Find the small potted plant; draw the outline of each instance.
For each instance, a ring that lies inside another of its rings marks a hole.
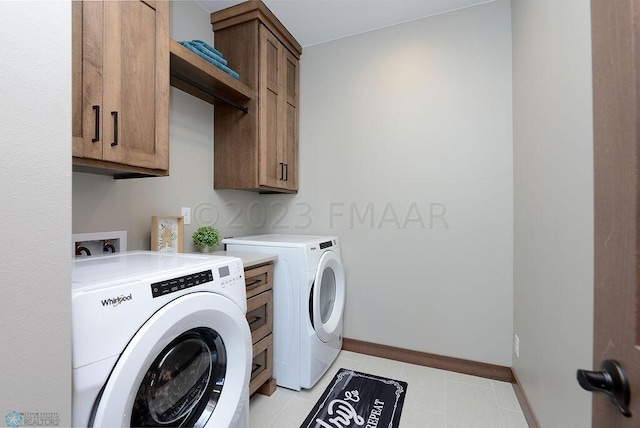
[[[215,246],[219,245],[219,234],[218,230],[210,226],[201,226],[193,233],[192,238],[194,245],[202,252],[211,252]]]

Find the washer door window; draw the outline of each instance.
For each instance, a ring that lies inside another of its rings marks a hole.
[[[311,289],[309,306],[310,316],[310,320],[317,335],[324,342],[328,342],[334,338],[340,327],[344,308],[345,290],[345,282],[344,269],[341,261],[333,251],[327,251],[321,257],[318,266],[314,282]]]
[[[224,344],[218,333],[210,328],[197,328],[184,333],[174,340],[162,350],[145,375],[136,395],[133,407],[130,426],[139,427],[172,427],[197,426],[199,421],[206,421],[216,405],[224,384],[226,369],[226,352]]]
[[[136,426],[177,427],[232,426],[241,399],[248,393],[251,356],[251,336],[244,314],[237,305],[227,298],[217,294],[206,292],[199,292],[180,297],[168,303],[154,314],[131,339],[116,363],[95,405],[90,425],[98,427],[125,427]]]

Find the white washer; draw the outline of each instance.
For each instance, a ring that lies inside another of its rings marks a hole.
[[[185,426],[246,428],[248,424],[248,391],[252,354],[251,335],[246,319],[246,296],[242,261],[236,258],[186,254],[172,254],[140,251],[74,260],[72,272],[73,369],[73,426],[118,427],[142,426],[167,427]]]
[[[273,334],[274,340],[273,373],[277,385],[296,390],[313,387],[336,358],[342,346],[343,315],[345,296],[345,278],[338,237],[269,234],[223,239],[228,251],[251,252],[274,254],[278,256],[274,266],[274,311]]]

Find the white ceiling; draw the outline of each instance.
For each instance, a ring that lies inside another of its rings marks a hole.
[[[263,0],[269,9],[273,12],[303,47],[312,45],[401,23],[479,4],[490,2],[494,0]],[[209,13],[243,2],[231,0],[195,0]]]

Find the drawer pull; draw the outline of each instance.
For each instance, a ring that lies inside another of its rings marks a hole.
[[[262,365],[260,364],[254,364],[254,365],[251,372],[252,375],[258,371],[262,368]]]
[[[261,279],[257,279],[251,282],[246,284],[246,288],[251,288],[259,285],[263,282],[262,281]]]
[[[253,317],[248,323],[250,327],[255,324],[261,320],[262,320],[262,317]]]

